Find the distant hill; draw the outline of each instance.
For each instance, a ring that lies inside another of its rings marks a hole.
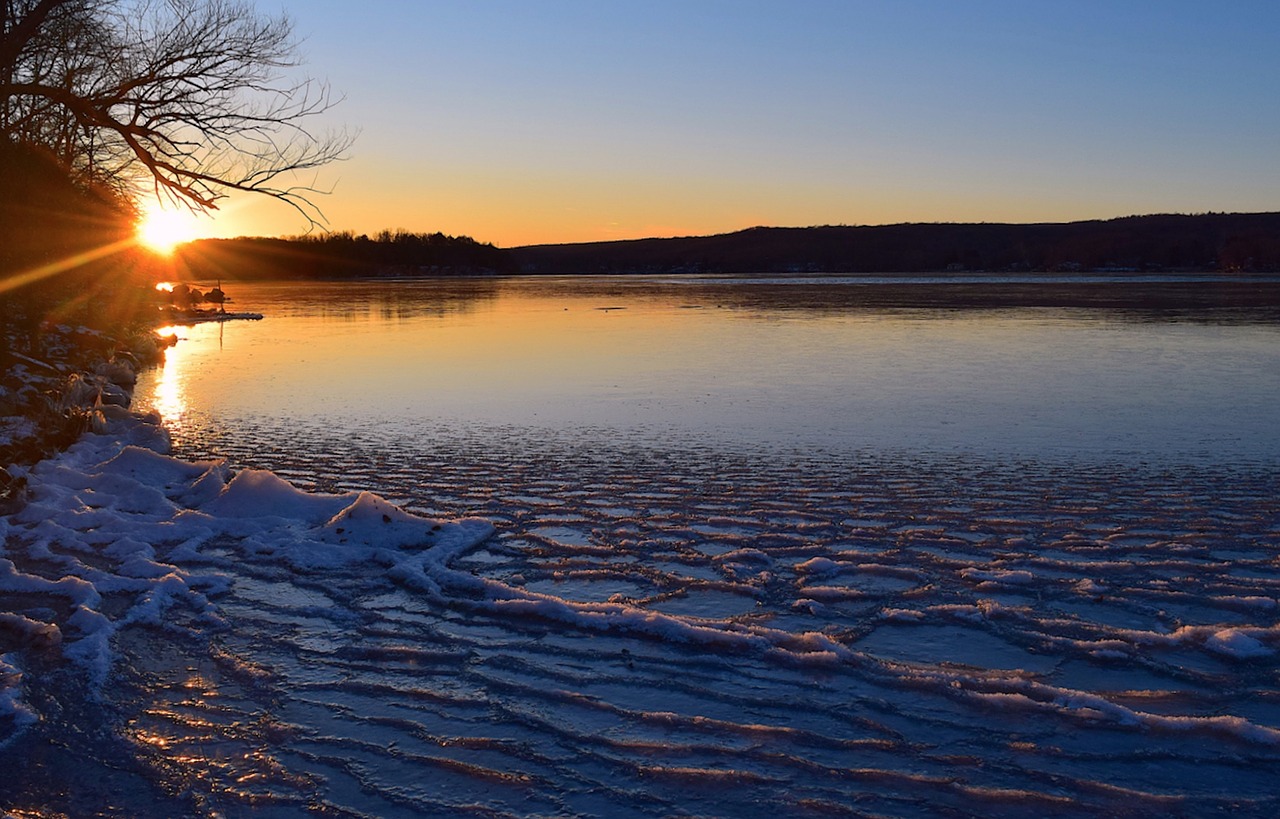
[[[788,228],[756,227],[733,233],[710,236],[516,247],[507,251],[520,272],[538,274],[719,272],[806,272],[907,273],[979,271],[1241,271],[1280,272],[1280,213],[1212,214],[1197,215],[1148,215],[1097,221],[1034,224],[952,223]]]
[[[942,223],[876,226],[762,227],[710,236],[531,246],[504,249],[463,236],[383,231],[373,237],[341,233],[289,238],[208,239],[186,244],[176,254],[181,278],[211,281],[217,279],[335,279],[380,276],[438,276],[483,274],[740,273],[829,272],[884,273],[1085,271],[1146,272],[1207,271],[1280,272],[1280,213],[1254,214],[1155,215],[1057,224]]]

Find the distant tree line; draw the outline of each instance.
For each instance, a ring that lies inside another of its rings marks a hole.
[[[909,224],[861,227],[756,228],[714,236],[521,247],[510,251],[522,273],[710,272],[896,272],[919,273],[954,271],[1033,272],[1120,271],[1213,271],[1280,272],[1280,213],[1207,215],[1158,215],[1056,224]]]
[[[737,273],[836,272],[865,273],[1008,272],[1147,272],[1212,271],[1259,273],[1280,272],[1280,213],[1209,215],[1158,215],[1058,224],[911,224],[865,227],[756,228],[713,236],[500,248],[465,236],[385,230],[372,236],[342,232],[283,238],[248,238],[196,241],[179,250],[180,278],[208,281],[216,279],[325,279],[492,274]]]
[[[343,232],[328,233],[285,238],[251,238],[198,240],[181,247],[176,255],[181,277],[207,281],[215,279],[242,280],[340,279],[348,278],[468,275],[514,272],[516,268],[510,252],[465,236],[385,230],[373,236]]]

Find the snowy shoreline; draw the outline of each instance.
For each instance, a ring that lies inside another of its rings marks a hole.
[[[227,590],[227,580],[216,571],[190,571],[178,565],[215,539],[232,539],[247,552],[270,555],[301,572],[342,565],[369,564],[391,574],[422,575],[422,561],[442,561],[491,535],[492,525],[476,518],[445,522],[415,516],[366,491],[331,495],[302,492],[270,472],[244,469],[233,476],[223,461],[187,462],[168,456],[169,441],[158,414],[141,415],[112,404],[93,410],[100,420],[71,447],[26,471],[28,497],[22,508],[0,520],[0,737],[0,747],[41,716],[23,704],[24,654],[55,651],[87,675],[90,697],[108,680],[113,660],[112,637],[134,623],[163,626],[165,611],[180,605],[216,624],[219,618],[208,597]]]
[[[130,406],[139,368],[161,363],[164,345],[173,343],[150,330],[127,332],[119,337],[86,327],[61,324],[43,328],[37,340],[7,333],[1,339],[7,348],[0,351],[0,514],[16,510],[22,507],[25,471],[34,463],[52,456],[74,443],[87,430],[106,430],[107,419],[105,413]],[[27,352],[17,352],[22,345]]]

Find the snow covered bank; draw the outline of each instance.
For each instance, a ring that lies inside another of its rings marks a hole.
[[[56,652],[82,669],[95,691],[107,680],[113,659],[112,636],[130,624],[166,625],[165,613],[181,605],[212,626],[221,620],[209,598],[229,590],[229,578],[215,570],[183,568],[209,544],[231,546],[303,572],[338,566],[365,566],[372,573],[411,574],[433,549],[455,554],[491,535],[492,525],[476,518],[445,523],[412,515],[368,492],[327,495],[303,492],[270,472],[246,470],[234,475],[223,461],[185,462],[167,456],[168,438],[158,415],[139,416],[113,404],[96,407],[94,430],[60,454],[25,470],[27,505],[0,522],[0,739],[38,718],[22,698],[24,657],[32,652]]]
[[[60,324],[44,327],[34,339],[9,330],[0,334],[0,513],[6,513],[21,505],[25,481],[23,468],[68,447],[87,429],[105,430],[104,408],[129,406],[140,365],[159,362],[164,341],[149,331],[129,334],[122,339],[85,327]]]

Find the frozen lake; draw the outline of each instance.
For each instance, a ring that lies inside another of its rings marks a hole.
[[[200,474],[163,466],[100,468],[73,463],[44,475],[61,507],[81,502],[110,516],[37,515],[10,539],[44,538],[34,564],[65,566],[107,592],[96,610],[120,622],[104,703],[73,714],[29,702],[45,718],[6,748],[27,761],[0,791],[0,805],[87,812],[105,789],[120,813],[298,816],[747,816],[1276,814],[1280,768],[1280,506],[1280,324],[1263,312],[865,307],[849,280],[520,279],[228,286],[238,308],[266,313],[266,320],[182,328],[165,365],[140,382],[135,402],[163,413],[179,456],[271,471],[310,491],[372,490],[418,516],[487,519],[495,532],[473,546],[350,557],[331,521],[323,538],[298,524],[263,529],[253,501],[310,507],[263,476],[236,502],[203,494]],[[85,545],[114,527],[154,546],[148,566],[174,567],[180,580],[162,619],[147,621],[164,580],[132,586],[119,578],[161,576],[124,559],[143,552],[112,540],[118,561],[86,557]],[[140,509],[134,480],[155,484],[164,473],[163,496]],[[58,669],[22,668],[61,686]]]

